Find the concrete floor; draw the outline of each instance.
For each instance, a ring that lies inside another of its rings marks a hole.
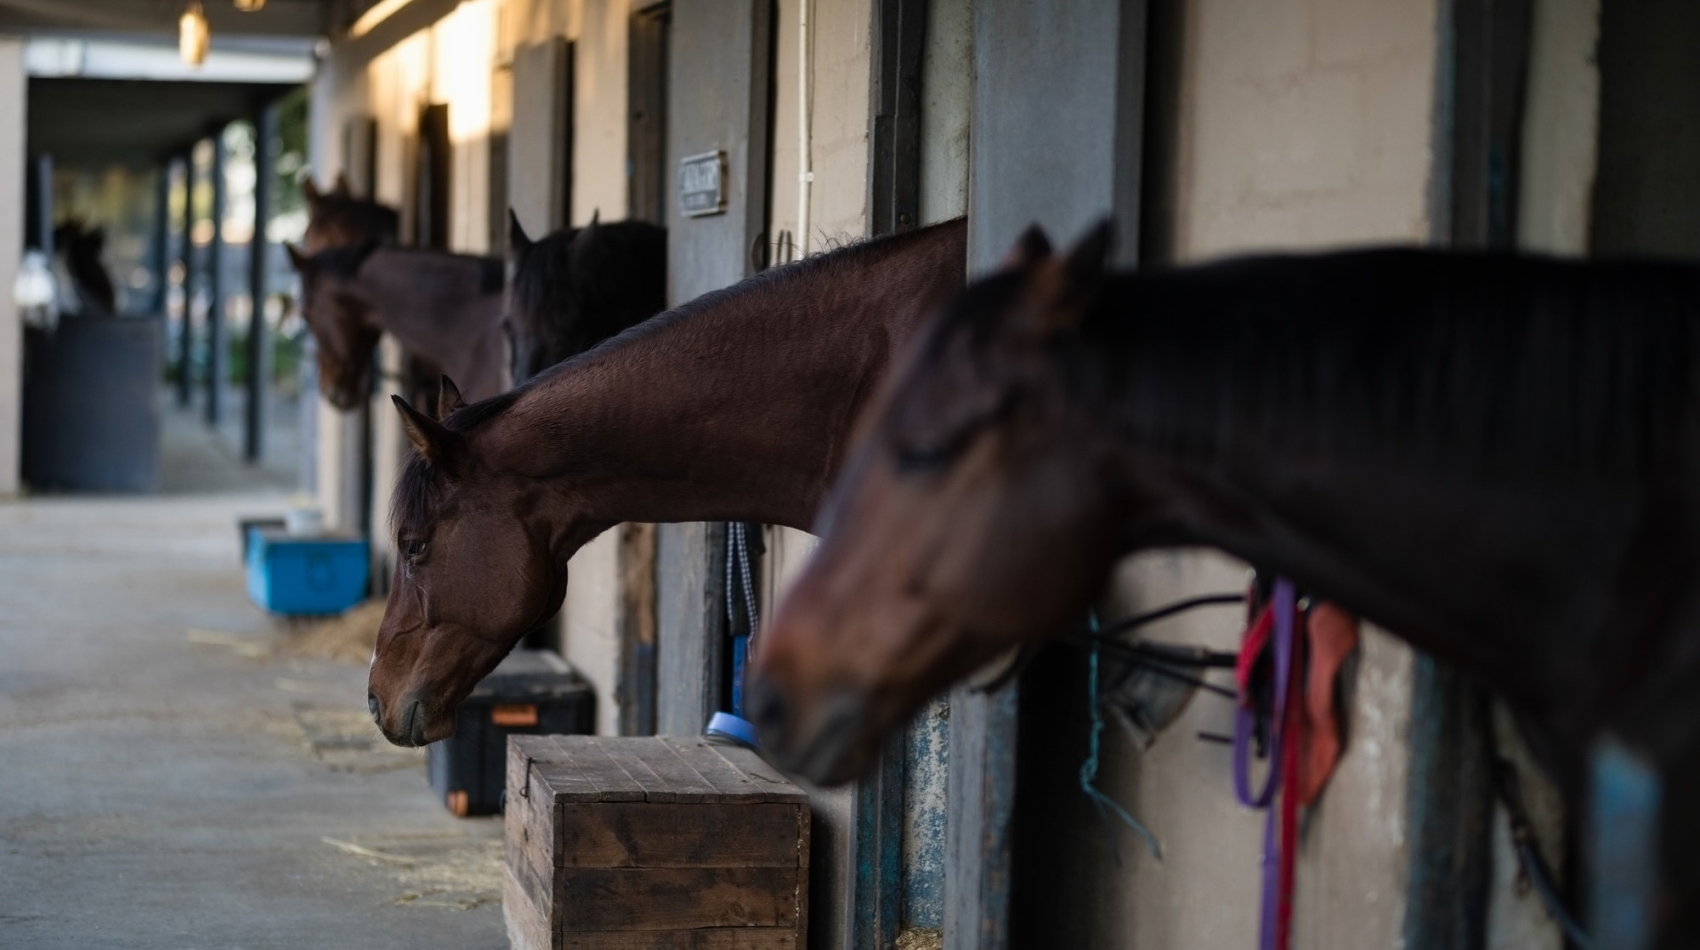
[[[168,484],[223,492],[120,499],[45,498],[0,504],[0,948],[168,950],[259,948],[506,948],[499,905],[500,821],[454,819],[429,795],[418,756],[385,746],[365,720],[363,667],[289,656],[286,632],[247,601],[238,562],[235,517],[281,511],[288,484],[273,475],[242,470],[221,440],[175,416],[167,428]]]

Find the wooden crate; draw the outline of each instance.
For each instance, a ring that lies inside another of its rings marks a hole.
[[[806,793],[780,776],[750,750],[691,738],[660,737],[512,736],[508,746],[504,911],[513,948],[524,950],[800,950],[806,947],[810,814]]]

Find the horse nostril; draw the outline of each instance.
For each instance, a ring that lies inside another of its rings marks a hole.
[[[381,721],[381,705],[374,692],[368,692],[368,708],[375,723]]]
[[[786,702],[776,689],[766,679],[757,679],[747,685],[746,708],[750,722],[755,725],[765,741],[775,741],[783,732],[789,718],[789,711]]]
[[[426,745],[425,733],[426,729],[424,709],[421,700],[415,700],[408,709],[408,714],[406,718],[406,733],[411,743],[417,747]]]

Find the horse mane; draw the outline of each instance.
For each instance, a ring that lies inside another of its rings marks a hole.
[[[1643,469],[1663,463],[1673,426],[1692,411],[1695,345],[1700,342],[1700,267],[1642,262],[1582,263],[1504,254],[1379,249],[1323,255],[1250,257],[1206,266],[1112,278],[1077,334],[1062,341],[1070,387],[1118,420],[1128,438],[1182,455],[1232,464],[1286,451],[1317,457],[1366,455],[1481,472],[1601,473]]]
[[[853,243],[794,262],[770,268],[727,288],[712,291],[630,327],[588,349],[553,366],[506,393],[458,408],[441,421],[450,432],[470,432],[505,412],[532,390],[549,386],[559,375],[579,372],[606,360],[611,354],[635,346],[645,346],[733,300],[781,290],[802,279],[829,278],[838,271],[877,265],[878,259],[905,251],[914,243],[935,239],[943,229],[964,227],[964,219],[960,218],[914,231]],[[402,466],[392,498],[391,526],[398,536],[418,531],[431,521],[438,502],[437,472],[418,452],[411,452]]]

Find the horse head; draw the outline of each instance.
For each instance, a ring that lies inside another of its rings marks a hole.
[[[508,246],[507,328],[515,383],[522,382],[665,309],[666,279],[666,233],[664,228],[637,220],[602,224],[597,213],[586,227],[565,229],[534,240],[527,235],[516,214],[510,208]]]
[[[1061,631],[1078,619],[1104,582],[1104,568],[1120,537],[1115,519],[1103,516],[1111,496],[1090,453],[1056,450],[1081,436],[1070,420],[1058,350],[1068,347],[1103,278],[1108,226],[1094,232],[1066,257],[1057,257],[1037,228],[1026,233],[1000,271],[969,287],[924,331],[860,421],[860,438],[818,522],[822,543],[759,641],[745,706],[781,765],[820,783],[847,782],[869,762],[884,734],[899,726],[931,697],[1019,643]]]
[[[354,247],[370,242],[394,243],[399,231],[399,215],[394,209],[376,202],[355,197],[349,188],[346,178],[339,174],[334,188],[329,191],[320,191],[310,177],[302,181],[302,191],[308,212],[308,222],[301,240],[301,249],[309,256],[331,248]]]
[[[504,327],[509,338],[512,378],[516,384],[531,378],[560,358],[550,359],[551,352],[560,350],[565,343],[555,339],[563,314],[571,305],[571,295],[566,291],[571,279],[568,251],[576,231],[569,229],[556,232],[535,240],[527,234],[515,211],[510,208],[507,250],[507,294]]]
[[[523,636],[553,615],[563,601],[567,581],[566,560],[583,540],[533,515],[549,503],[550,488],[539,480],[488,464],[489,448],[480,444],[477,423],[507,403],[503,396],[464,408],[454,383],[444,377],[436,422],[398,396],[393,397],[416,452],[403,467],[395,491],[391,525],[399,552],[369,674],[369,708],[387,739],[402,746],[422,745],[454,734],[456,708]]]
[[[285,246],[301,281],[300,312],[315,337],[320,391],[324,398],[341,411],[351,411],[362,403],[371,391],[374,366],[373,352],[382,333],[369,317],[371,308],[351,289],[361,266],[377,245],[373,240],[353,248],[333,248],[311,255],[292,245]]]

